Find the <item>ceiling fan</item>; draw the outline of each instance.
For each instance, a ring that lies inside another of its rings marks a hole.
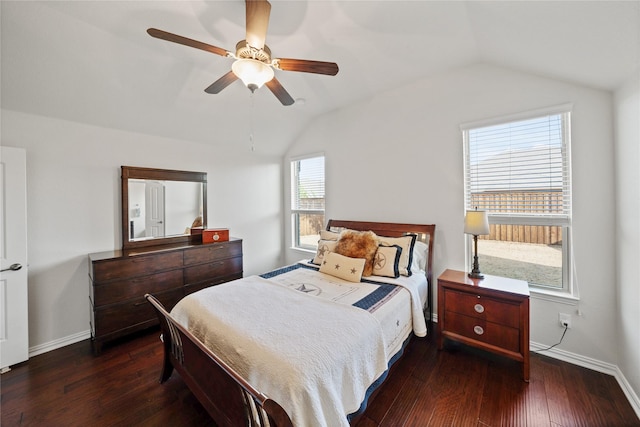
[[[295,101],[274,76],[274,68],[279,70],[303,72],[328,75],[337,75],[339,69],[337,63],[309,60],[282,58],[272,58],[270,49],[265,43],[271,8],[271,4],[266,0],[246,0],[246,39],[238,42],[234,53],[219,47],[174,34],[154,28],[148,28],[147,33],[153,37],[192,47],[222,56],[236,59],[229,71],[204,90],[210,94],[217,94],[236,80],[241,79],[246,86],[253,92],[265,84],[283,105],[292,105]]]

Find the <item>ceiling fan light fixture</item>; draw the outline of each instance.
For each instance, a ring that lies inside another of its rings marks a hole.
[[[257,89],[261,87],[267,82],[273,79],[274,75],[273,69],[268,65],[260,61],[253,59],[237,59],[232,65],[232,70],[235,75],[242,80],[245,85],[253,92]]]

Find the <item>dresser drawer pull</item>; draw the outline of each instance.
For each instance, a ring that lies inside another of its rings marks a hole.
[[[477,313],[483,313],[485,309],[483,305],[479,304],[475,304],[474,308]]]
[[[481,335],[484,334],[484,329],[480,326],[476,325],[473,330],[477,335]]]

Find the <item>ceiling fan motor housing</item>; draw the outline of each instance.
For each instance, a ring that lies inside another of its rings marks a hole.
[[[236,45],[236,58],[241,59],[254,59],[267,64],[271,64],[271,51],[266,44],[263,49],[258,49],[253,47],[248,44],[246,40],[240,40]]]

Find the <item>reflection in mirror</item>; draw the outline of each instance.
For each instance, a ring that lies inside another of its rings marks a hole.
[[[203,183],[195,182],[169,181],[130,179],[128,184],[129,192],[129,239],[134,240],[190,234],[190,228],[195,224],[202,223],[203,202],[202,191]]]
[[[185,243],[190,240],[192,227],[206,227],[207,219],[207,173],[122,166],[122,225],[123,249],[171,243]]]

